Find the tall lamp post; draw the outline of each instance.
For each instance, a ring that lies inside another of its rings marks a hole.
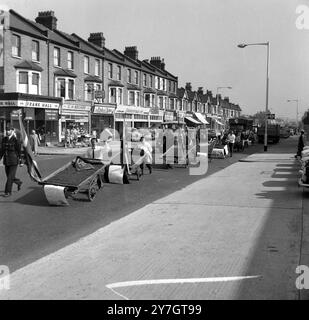
[[[269,90],[269,70],[270,50],[270,43],[268,42],[264,42],[266,43],[257,43],[243,44],[239,44],[238,47],[240,48],[244,48],[248,46],[267,46],[267,63],[266,82],[266,108],[265,125],[264,144],[264,152],[267,152],[267,147],[268,149],[267,142],[267,134],[268,114],[268,110]]]
[[[299,126],[298,121],[298,104],[299,100],[297,99],[288,99],[287,102],[296,102],[296,127],[298,131],[299,127],[298,129]]]

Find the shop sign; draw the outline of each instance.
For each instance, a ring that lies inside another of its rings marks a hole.
[[[11,113],[11,119],[19,119],[19,117],[22,112],[22,110],[20,109],[16,110],[13,110]]]
[[[149,114],[150,110],[150,108],[137,107],[133,106],[118,106],[116,110],[117,113],[122,113],[139,114]]]
[[[34,109],[29,108],[29,109],[24,110],[26,111],[25,117],[25,120],[34,120],[35,116]]]
[[[116,109],[112,107],[100,106],[95,106],[93,113],[104,114],[113,114],[115,110]]]
[[[48,109],[57,109],[59,108],[59,104],[57,103],[41,102],[39,101],[28,101],[18,100],[18,106],[21,107],[41,108]]]
[[[11,100],[5,101],[7,100],[4,100],[0,101],[0,107],[14,107],[18,106],[18,101],[16,100]]]
[[[91,111],[91,107],[90,105],[86,105],[70,104],[63,104],[62,109],[62,110],[66,110],[83,111],[87,112]]]
[[[174,112],[170,112],[166,111],[164,117],[165,121],[173,121],[174,119]]]
[[[45,110],[45,120],[58,120],[58,110]]]

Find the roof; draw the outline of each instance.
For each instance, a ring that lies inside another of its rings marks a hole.
[[[16,68],[32,70],[40,72],[43,71],[43,68],[42,68],[37,64],[31,61],[27,60],[23,60],[23,61],[19,63],[14,66]]]
[[[125,86],[119,81],[114,80],[110,80],[108,84],[108,86],[123,87]],[[140,90],[139,88],[138,90]]]
[[[87,76],[84,80],[86,82],[92,82],[101,83],[103,82],[101,78],[97,76],[92,76],[91,75]]]
[[[75,78],[78,76],[71,71],[67,69],[62,69],[60,68],[58,69],[54,72],[54,75],[59,76],[70,77]]]
[[[103,57],[103,48],[101,48],[83,39],[76,34],[74,33],[69,37],[79,42],[81,50],[93,55],[98,56],[100,56],[102,59]]]
[[[128,84],[127,86],[127,90],[140,90],[142,89],[138,86],[133,84]]]

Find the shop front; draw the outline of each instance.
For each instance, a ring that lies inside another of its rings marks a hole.
[[[177,121],[177,116],[176,111],[172,111],[166,110],[164,113],[164,122],[170,122]]]
[[[98,137],[101,132],[106,128],[110,128],[114,129],[114,116],[116,108],[116,104],[94,104],[93,113],[92,111],[91,120],[91,134]]]
[[[123,127],[124,121],[129,123],[129,124],[131,128],[142,129],[149,128],[150,126],[150,108],[139,107],[129,106],[118,106],[116,110],[115,111],[115,128],[119,133],[121,137],[123,134]]]
[[[187,110],[185,117],[185,123],[186,123],[188,127],[192,127],[194,128],[201,125],[202,123],[199,121],[195,119],[194,114],[193,112],[188,112]]]
[[[90,135],[90,120],[91,104],[84,103],[80,103],[76,101],[72,102],[65,101],[60,109],[60,115],[61,117],[59,121],[59,142],[64,139],[66,130],[70,130],[70,132],[74,131],[77,137],[86,136]]]
[[[59,137],[59,109],[62,99],[50,97],[16,93],[6,93],[0,95],[0,126],[1,132],[4,132],[6,124],[9,124],[16,128],[19,128],[19,113],[21,112],[25,128],[28,135],[34,130],[39,134],[42,143],[50,143],[57,142]]]

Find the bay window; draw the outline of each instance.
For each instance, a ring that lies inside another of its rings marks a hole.
[[[128,102],[130,106],[140,106],[140,92],[138,91],[128,91],[128,96],[129,100]]]
[[[38,72],[33,71],[29,70],[18,70],[16,74],[17,83],[16,81],[17,92],[30,94],[34,94],[39,95],[41,91],[41,74]]]
[[[118,105],[122,105],[123,95],[123,89],[118,87],[110,87],[109,90],[109,103],[114,103]]]
[[[75,81],[74,79],[65,77],[66,78],[56,77],[55,80],[55,91],[56,97],[62,97],[65,99],[70,100],[74,100],[75,98]]]

